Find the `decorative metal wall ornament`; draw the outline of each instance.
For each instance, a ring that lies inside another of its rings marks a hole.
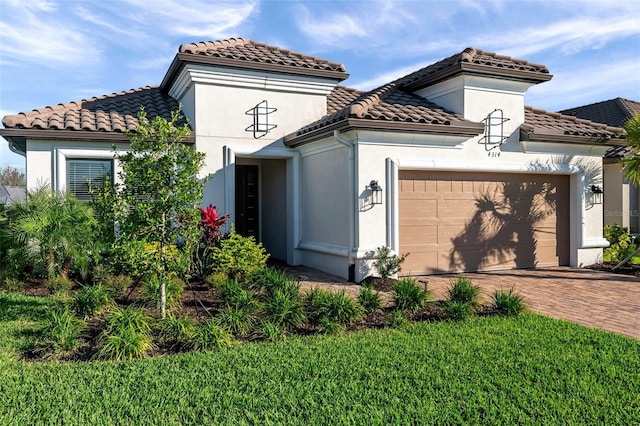
[[[253,123],[245,129],[245,131],[252,132],[255,139],[261,138],[268,134],[272,130],[276,128],[277,124],[270,123],[269,116],[278,109],[269,107],[267,100],[262,101],[244,113],[253,117]]]
[[[508,137],[504,136],[503,124],[511,119],[507,118],[504,118],[503,109],[496,109],[488,115],[483,121],[485,125],[484,136],[479,140],[478,144],[483,144],[487,152],[492,151],[500,147]]]

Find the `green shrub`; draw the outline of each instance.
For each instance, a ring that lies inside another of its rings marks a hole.
[[[245,336],[252,331],[256,321],[253,310],[247,307],[233,306],[228,306],[226,309],[218,313],[214,319],[216,324],[224,328],[236,336],[244,337]]]
[[[265,250],[261,243],[257,243],[253,237],[244,237],[236,233],[233,226],[231,232],[222,239],[212,252],[212,256],[214,267],[216,272],[222,272],[226,274],[231,278],[237,279],[240,282],[247,282],[253,273],[257,270],[264,267],[269,256]]]
[[[93,316],[111,303],[111,299],[106,289],[101,284],[90,286],[84,286],[77,292],[73,296],[71,304],[74,311],[78,316],[85,319]]]
[[[393,300],[397,309],[402,311],[407,310],[415,312],[423,306],[427,300],[429,295],[428,290],[426,288],[421,288],[419,284],[413,279],[409,278],[405,278],[394,283],[393,290]]]
[[[104,277],[101,282],[107,291],[114,297],[122,297],[126,294],[127,290],[133,286],[133,278],[128,275],[111,275],[109,274]]]
[[[450,301],[455,302],[459,302],[465,304],[469,304],[474,307],[479,305],[479,294],[480,290],[479,286],[473,284],[470,278],[463,276],[459,276],[452,280],[451,279],[448,291],[448,296]]]
[[[635,252],[637,248],[634,238],[629,234],[626,227],[622,227],[617,224],[612,225],[605,225],[603,235],[609,241],[610,246],[604,250],[603,257],[611,262],[617,263],[620,262]]]
[[[100,337],[100,348],[98,354],[99,358],[121,361],[142,358],[153,349],[150,324],[151,318],[145,310],[132,305],[125,308],[114,308],[106,317],[103,331]]]
[[[525,302],[523,297],[515,292],[515,287],[512,287],[508,292],[503,290],[496,290],[492,297],[494,308],[498,314],[506,316],[514,316],[523,312],[526,308]]]
[[[402,254],[401,256],[391,255],[391,249],[385,245],[377,248],[375,253],[376,259],[373,264],[381,278],[387,278],[400,272],[402,263],[406,260],[408,253]]]
[[[57,355],[67,353],[82,346],[82,332],[86,326],[86,322],[74,316],[72,312],[67,309],[55,309],[47,316],[43,330],[43,338],[48,350]]]
[[[314,324],[319,324],[321,320],[332,322],[339,324],[347,324],[361,316],[364,309],[345,294],[345,290],[335,293],[320,289],[316,287],[305,296],[304,301],[305,310],[309,321]]]
[[[450,300],[445,304],[444,308],[444,312],[447,318],[456,321],[463,321],[469,318],[473,315],[474,311],[471,303],[455,300]]]
[[[303,303],[299,291],[299,287],[288,286],[283,289],[276,289],[272,294],[268,294],[264,299],[262,307],[264,319],[287,329],[299,326],[305,321],[305,313]]]
[[[197,350],[212,350],[230,347],[237,343],[232,334],[224,328],[219,325],[213,320],[212,320],[196,328],[195,334],[190,344],[190,347]]]
[[[375,290],[371,287],[365,286],[361,286],[358,296],[358,302],[363,308],[365,312],[370,313],[374,312],[382,306],[382,303],[379,292]]]
[[[216,272],[209,274],[205,279],[205,281],[210,288],[216,289],[218,288],[225,283],[225,281],[229,280],[229,278],[226,273],[222,272]]]
[[[179,348],[188,347],[195,335],[195,331],[196,325],[194,321],[191,317],[184,315],[174,315],[170,313],[158,323],[158,335],[159,341],[170,346],[172,348]]]
[[[54,276],[56,277],[51,277],[47,279],[45,286],[49,290],[51,294],[58,294],[67,295],[71,290],[74,286],[74,282],[67,278],[60,276]]]
[[[185,284],[182,280],[176,277],[167,277],[165,281],[166,307],[173,308],[181,305]],[[161,303],[161,284],[160,279],[156,276],[152,276],[144,280],[142,288],[142,297],[148,302],[153,303],[156,307],[160,307]]]

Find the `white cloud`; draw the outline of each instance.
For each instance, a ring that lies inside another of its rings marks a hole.
[[[568,67],[556,73],[551,81],[541,84],[530,89],[526,98],[526,104],[554,111],[569,108],[620,97],[624,97],[636,100],[640,92],[640,79],[638,75],[638,63],[636,58],[625,58],[621,61],[616,63],[607,63],[581,67],[579,66]]]
[[[536,25],[521,28],[501,34],[491,34],[480,37],[476,37],[474,43],[480,46],[487,45],[500,47],[501,52],[511,55],[522,57],[545,50],[556,48],[566,54],[571,54],[585,50],[602,47],[606,43],[614,39],[627,37],[640,34],[640,28],[637,18],[632,16],[617,16],[609,18],[586,16],[554,22],[551,22],[544,26]]]
[[[204,0],[183,1],[167,0],[122,0],[126,5],[119,4],[118,7],[111,7],[112,11],[120,14],[127,19],[133,20],[150,30],[146,34],[158,33],[185,36],[196,36],[211,39],[225,38],[230,36],[234,30],[252,16],[257,10],[257,3],[253,1],[224,1],[212,2]]]
[[[67,22],[51,2],[37,2],[32,4],[28,2],[12,3],[3,4],[3,13],[0,22],[0,44],[2,48],[3,63],[7,63],[11,59],[30,62],[36,62],[41,66],[66,66],[97,61],[100,57],[100,50],[91,44],[88,38]]]

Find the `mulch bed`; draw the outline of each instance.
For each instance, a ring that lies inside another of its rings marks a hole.
[[[601,263],[588,266],[585,268],[589,269],[614,273],[619,274],[636,276],[640,276],[640,265],[636,265],[626,264],[614,270],[613,268],[616,266],[616,263],[609,262],[605,263]]]

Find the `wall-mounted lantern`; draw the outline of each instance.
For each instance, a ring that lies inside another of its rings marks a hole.
[[[590,189],[591,197],[593,204],[603,204],[603,188],[597,185],[591,185]]]
[[[382,187],[379,185],[377,180],[371,180],[371,181],[367,187],[367,188],[371,193],[371,200],[370,205],[382,204]]]

